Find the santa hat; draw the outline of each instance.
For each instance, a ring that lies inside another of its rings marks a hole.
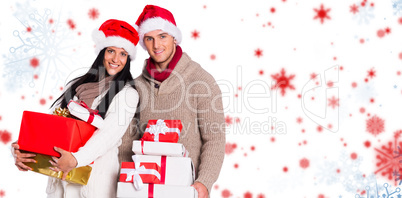
[[[174,18],[171,12],[163,8],[153,5],[146,5],[143,11],[137,20],[136,25],[138,26],[139,30],[140,43],[143,48],[146,49],[143,39],[145,34],[152,31],[157,30],[161,30],[167,33],[176,39],[176,44],[180,44],[182,39],[181,31],[177,26]]]
[[[96,45],[95,51],[98,55],[100,51],[107,47],[114,46],[112,47],[124,48],[125,51],[127,51],[130,57],[131,61],[135,59],[136,55],[136,46],[139,40],[138,33],[135,28],[126,22],[114,19],[109,19],[102,24],[99,29],[94,31],[92,35],[94,41]]]

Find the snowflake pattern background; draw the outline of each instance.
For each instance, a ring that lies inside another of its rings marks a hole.
[[[47,112],[51,104],[62,93],[67,81],[84,73],[96,57],[91,34],[104,21],[111,18],[123,20],[133,24],[146,4],[156,4],[171,10],[183,35],[182,49],[216,79],[222,91],[226,125],[226,155],[219,178],[212,188],[211,197],[245,198],[252,197],[317,197],[321,198],[358,197],[368,198],[377,192],[380,196],[397,197],[400,192],[390,195],[398,186],[390,175],[389,162],[393,161],[378,152],[385,152],[382,146],[394,141],[394,132],[402,129],[402,124],[393,118],[401,117],[402,77],[402,39],[399,35],[402,30],[401,0],[378,1],[362,0],[344,2],[287,0],[242,2],[225,1],[164,1],[158,0],[133,2],[126,0],[113,4],[103,1],[38,1],[19,0],[11,2],[3,1],[0,5],[0,142],[0,197],[45,197],[47,177],[30,172],[20,172],[15,168],[9,145],[18,138],[20,119],[24,110]],[[137,56],[131,67],[134,78],[142,71],[143,60],[150,56],[138,45]],[[381,118],[382,122],[376,127],[367,127],[367,121],[375,116]]]

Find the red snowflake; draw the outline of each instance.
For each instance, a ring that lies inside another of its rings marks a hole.
[[[368,71],[366,72],[368,73],[367,76],[371,78],[372,78],[376,76],[376,71],[372,68]]]
[[[390,34],[391,33],[391,29],[388,27],[386,28],[385,29],[385,33]]]
[[[5,191],[4,190],[0,190],[0,197],[4,197],[5,195]]]
[[[212,54],[211,56],[210,54],[210,59],[213,60],[217,59],[216,58],[216,55]]]
[[[90,9],[88,13],[89,17],[89,18],[94,20],[98,18],[99,16],[99,11],[95,8],[91,8],[93,9]]]
[[[244,198],[252,198],[253,197],[252,193],[248,192],[247,191],[244,195]]]
[[[270,9],[271,13],[275,13],[276,9],[273,7]]]
[[[191,37],[195,39],[199,38],[199,36],[200,38],[199,33],[201,33],[196,30],[194,30],[191,34],[193,35]]]
[[[43,98],[42,99],[41,98],[39,102],[41,105],[45,105],[46,104],[46,100]]]
[[[297,121],[298,124],[302,123],[303,119],[300,117],[298,117],[296,121]]]
[[[322,3],[319,10],[315,8],[314,7],[314,11],[318,14],[313,18],[315,19],[319,18],[321,22],[322,25],[323,23],[325,18],[326,19],[331,19],[328,14],[328,13],[331,9],[330,8],[326,9],[325,10],[323,5]]]
[[[228,190],[226,189],[222,191],[222,197],[224,198],[228,198],[233,195],[232,194],[229,190]]]
[[[384,120],[375,115],[374,116],[367,120],[366,121],[366,129],[367,131],[375,136],[383,132],[384,132]]]
[[[371,146],[371,142],[367,140],[367,141],[364,142],[364,146],[368,148]]]
[[[400,131],[395,132],[394,139],[393,141],[389,141],[386,145],[382,145],[381,148],[374,148],[377,153],[376,157],[377,161],[376,165],[377,169],[374,174],[381,173],[382,176],[386,176],[388,180],[396,182],[395,183],[396,186],[397,184],[397,180],[398,180],[402,179],[402,163],[400,163],[400,160],[402,160],[402,155],[400,154],[402,146],[402,142],[398,140],[402,132],[402,130],[398,130]],[[399,178],[393,178],[393,176],[399,176]]]
[[[68,26],[69,24],[70,29],[74,30],[76,26],[73,20],[72,19],[68,19],[67,22]]]
[[[32,28],[31,27],[27,27],[26,31],[29,32],[33,31],[32,30]]]
[[[281,95],[284,96],[286,92],[285,89],[289,89],[294,90],[295,88],[291,83],[290,81],[296,76],[292,74],[292,75],[287,76],[285,74],[286,72],[284,68],[282,68],[280,72],[281,73],[278,73],[270,76],[276,81],[276,82],[272,89],[275,89],[280,88],[281,90]]]
[[[11,133],[6,130],[2,131],[0,131],[0,141],[1,141],[5,144],[6,144],[11,141]]]
[[[381,29],[377,31],[377,36],[381,38],[384,37],[385,33],[385,31]]]
[[[319,193],[318,198],[325,198],[325,195],[321,194],[320,195]]]
[[[336,96],[332,96],[332,98],[328,99],[328,104],[329,102],[328,106],[330,106],[334,109],[337,107],[335,106],[339,106],[339,99],[337,98],[334,97]]]
[[[30,61],[30,65],[34,68],[38,67],[39,65],[39,59],[38,59],[35,57],[33,57]]]
[[[310,75],[310,79],[315,80],[318,75],[314,73],[311,73]]]
[[[308,168],[310,164],[309,160],[305,158],[301,159],[299,163],[300,163],[300,167],[304,169]]]
[[[233,124],[233,118],[228,115],[225,117],[225,122],[227,126],[228,126],[232,124]]]
[[[265,195],[264,194],[261,194],[257,195],[257,198],[265,198]]]
[[[264,73],[263,69],[262,71],[261,69],[259,72],[259,75],[263,75]]]
[[[230,144],[232,143],[226,143],[225,146],[225,154],[228,155],[234,152],[234,151],[237,147],[236,143]]]
[[[359,13],[358,7],[358,5],[357,7],[354,3],[351,7],[350,5],[350,12],[353,12],[351,13],[356,14],[358,11]]]
[[[258,48],[258,49],[255,50],[255,56],[257,56],[257,58],[261,58],[259,57],[263,55],[262,54],[263,51],[262,50]]]

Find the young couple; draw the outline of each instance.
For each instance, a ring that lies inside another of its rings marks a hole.
[[[65,108],[70,99],[84,101],[90,108],[99,110],[100,115],[104,118],[104,124],[102,128],[97,129],[86,145],[80,148],[78,152],[71,153],[58,148],[54,149],[62,154],[60,158],[53,157],[52,165],[55,171],[62,171],[66,174],[74,168],[88,165],[93,162],[91,176],[86,186],[71,184],[61,180],[50,177],[46,191],[49,197],[80,197],[103,198],[116,197],[116,191],[119,172],[119,166],[122,161],[130,161],[133,154],[131,150],[132,141],[139,138],[145,130],[147,121],[151,119],[181,120],[184,126],[179,140],[189,152],[195,167],[196,179],[193,185],[201,198],[208,197],[213,184],[217,179],[223,162],[225,145],[225,126],[222,102],[220,89],[211,75],[204,70],[183,51],[179,45],[182,39],[181,33],[176,25],[173,15],[167,10],[157,6],[147,5],[137,20],[138,31],[126,22],[112,19],[104,22],[98,30],[94,32],[93,37],[98,55],[89,71],[84,75],[72,80],[66,90],[55,102],[52,106]],[[136,55],[136,46],[138,42],[151,55],[144,63],[142,74],[134,80],[130,72],[130,62],[134,60]],[[19,170],[24,171],[31,170],[22,162],[35,162],[32,158],[34,154],[20,153],[18,143],[13,143],[15,163]],[[128,127],[132,121],[136,127]]]

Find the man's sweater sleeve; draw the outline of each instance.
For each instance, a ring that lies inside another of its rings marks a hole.
[[[134,116],[139,99],[139,96],[136,90],[131,87],[127,86],[117,94],[113,99],[105,116],[104,123],[102,128],[96,130],[92,137],[88,140],[85,146],[81,147],[78,152],[72,153],[78,162],[77,167],[88,165],[100,156],[104,154],[109,150],[118,144],[121,138],[122,138]]]
[[[206,88],[210,90],[208,97],[198,97],[198,119],[198,127],[200,131],[203,144],[201,148],[200,161],[198,172],[198,176],[195,181],[205,185],[210,193],[213,184],[218,178],[224,158],[225,152],[225,123],[223,109],[221,92],[214,79],[210,76],[207,83],[209,87]]]

